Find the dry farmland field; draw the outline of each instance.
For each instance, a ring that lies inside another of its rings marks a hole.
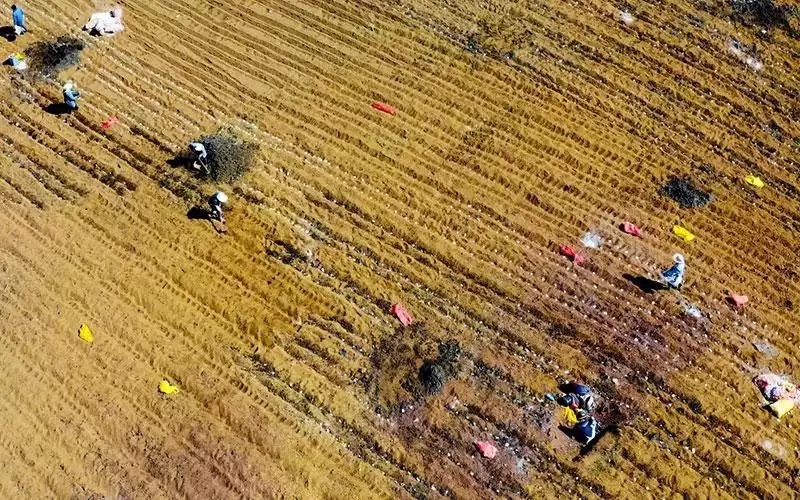
[[[800,487],[800,409],[779,421],[764,409],[751,377],[766,370],[800,379],[800,60],[799,17],[764,27],[720,0],[429,0],[125,0],[125,33],[97,40],[79,30],[98,2],[45,0],[24,2],[30,33],[13,41],[0,40],[7,54],[70,33],[88,42],[79,62],[50,81],[21,76],[5,65],[0,78],[0,330],[0,498],[627,498],[793,498]],[[245,128],[261,147],[250,172],[232,184],[217,184],[171,162],[192,140],[226,126]],[[560,430],[557,406],[543,397],[565,379],[583,380],[596,390],[605,433],[584,452]],[[715,198],[705,207],[684,209],[658,191],[673,175],[688,178]],[[636,285],[669,265],[675,252],[687,257],[686,283],[680,291],[649,292]],[[219,188],[230,194],[226,234],[186,214]],[[80,110],[70,116],[47,113],[67,79],[75,79],[82,94]],[[435,388],[430,394],[418,377],[423,363],[439,359]],[[416,321],[405,329],[389,309],[399,301]],[[579,239],[589,229],[604,238],[599,249],[584,248]],[[500,449],[492,459],[481,457],[474,443],[487,439]],[[749,296],[749,304],[736,310],[724,301],[728,291]],[[674,224],[688,228],[697,238],[687,244],[672,233]],[[579,266],[559,253],[568,244],[586,258]],[[624,220],[640,226],[642,239],[619,231]],[[176,395],[157,392],[162,378],[180,387]],[[77,336],[84,322],[94,331],[93,344]],[[395,116],[372,108],[376,101],[396,107]],[[767,185],[758,190],[743,180],[757,174]]]

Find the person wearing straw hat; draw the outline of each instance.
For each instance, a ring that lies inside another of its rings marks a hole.
[[[664,282],[670,287],[680,290],[683,283],[685,270],[685,259],[683,255],[679,254],[675,254],[673,257],[674,264],[668,269],[662,272],[661,276]]]
[[[226,194],[220,191],[218,191],[212,195],[209,199],[209,205],[211,209],[210,217],[219,221],[224,224],[225,222],[223,215],[223,205],[229,200]]]
[[[77,102],[80,97],[80,93],[77,89],[74,82],[71,80],[65,84],[63,88],[63,92],[64,102],[68,109],[70,113],[78,110],[78,106]]]

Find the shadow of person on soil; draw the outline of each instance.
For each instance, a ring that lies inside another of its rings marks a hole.
[[[166,161],[166,163],[172,167],[179,168],[186,168],[190,167],[191,160],[187,157],[183,156],[177,156]]]
[[[211,212],[207,209],[197,206],[193,206],[187,213],[187,217],[191,220],[211,220]]]
[[[634,276],[630,274],[624,274],[623,277],[641,290],[646,293],[654,293],[654,292],[669,289],[666,285],[660,282],[641,276]]]
[[[13,26],[0,26],[0,37],[4,38],[7,42],[12,42],[16,40],[17,36],[16,32]]]
[[[71,110],[65,103],[61,102],[57,103],[52,103],[45,107],[44,110],[46,112],[53,115],[58,116],[70,114]]]

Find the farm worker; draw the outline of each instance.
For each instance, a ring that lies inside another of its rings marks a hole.
[[[14,4],[12,4],[11,9],[12,13],[12,17],[14,29],[17,36],[21,35],[27,31],[24,20],[24,11],[20,8]]]
[[[15,53],[10,56],[3,64],[9,65],[18,71],[22,71],[26,70],[28,66],[26,61],[24,59],[24,55],[20,53]]]
[[[202,168],[206,173],[210,173],[205,161],[207,158],[207,152],[205,147],[202,143],[198,142],[191,142],[189,146],[195,158],[192,165],[194,169],[199,170]]]
[[[585,445],[592,441],[596,437],[597,431],[597,419],[590,417],[584,421],[580,421],[572,428],[573,437],[579,442]]]
[[[661,273],[663,279],[670,287],[680,289],[683,283],[685,268],[685,260],[683,255],[679,254],[675,254],[673,258],[674,262],[673,266]]]
[[[228,198],[226,194],[220,191],[211,196],[209,200],[209,204],[211,208],[211,217],[216,219],[223,223],[225,222],[223,215],[222,205],[227,202]]]
[[[584,385],[572,382],[563,387],[567,393],[557,399],[557,403],[563,407],[572,409],[576,417],[579,424],[590,419],[595,407],[594,397],[591,389]]]
[[[75,87],[74,82],[70,80],[64,85],[63,89],[63,93],[64,101],[70,112],[77,110],[78,108],[77,100],[80,98],[80,93]]]

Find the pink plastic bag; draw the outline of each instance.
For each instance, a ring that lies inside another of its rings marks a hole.
[[[497,455],[498,450],[491,442],[487,441],[476,441],[475,444],[478,449],[485,458],[493,459]]]
[[[412,316],[405,309],[401,304],[397,303],[391,306],[390,312],[396,316],[403,326],[410,326],[414,321]]]
[[[114,125],[120,123],[120,120],[116,117],[109,117],[108,119],[104,121],[101,125],[103,129],[108,129],[112,127]]]
[[[583,256],[574,251],[570,246],[565,245],[560,248],[561,254],[567,257],[571,260],[576,264],[583,264],[584,260]]]
[[[395,115],[397,110],[393,107],[387,104],[380,102],[376,102],[372,104],[373,108],[391,115]]]
[[[632,235],[636,237],[642,237],[642,233],[640,229],[635,225],[629,222],[624,222],[621,226],[622,231],[628,234]]]
[[[733,305],[737,307],[740,307],[746,304],[749,300],[746,295],[728,294],[727,300]]]

